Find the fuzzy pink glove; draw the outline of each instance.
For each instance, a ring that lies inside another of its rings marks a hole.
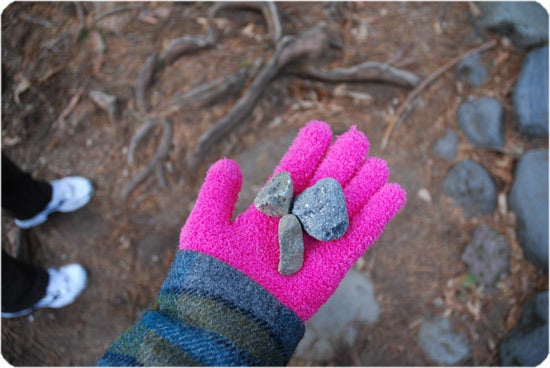
[[[369,147],[368,139],[354,126],[347,132],[341,135],[331,147],[332,133],[330,127],[325,122],[311,121],[302,129],[272,175],[285,171],[290,172],[294,187],[294,197],[324,177],[333,177],[343,186],[350,222],[346,235],[337,240],[328,242],[318,241],[304,233],[304,261],[302,269],[290,277],[278,273],[279,254],[278,231],[279,218],[272,218],[258,211],[253,204],[232,222],[232,217],[242,184],[242,174],[237,163],[228,159],[219,160],[211,166],[198,196],[195,206],[181,232],[179,248],[200,252],[214,257],[237,269],[262,286],[305,321],[312,317],[334,292],[345,275],[355,262],[381,234],[385,226],[406,203],[406,193],[398,184],[386,184],[390,171],[384,161],[375,157],[366,157]]]

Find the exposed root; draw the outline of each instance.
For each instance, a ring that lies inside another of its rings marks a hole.
[[[160,184],[162,187],[166,187],[167,183],[162,170],[162,166],[168,157],[172,141],[172,128],[171,124],[168,120],[164,119],[153,123],[152,126],[162,123],[163,129],[163,134],[160,142],[157,147],[156,153],[150,163],[127,184],[122,191],[121,198],[124,202],[127,200],[128,196],[135,188],[139,184],[155,171]],[[140,130],[146,131],[142,127]],[[142,134],[144,137],[145,133]]]
[[[181,96],[175,97],[168,108],[163,108],[161,112],[150,113],[151,117],[164,118],[180,111],[185,107],[192,105],[199,107],[210,106],[230,96],[235,95],[240,93],[250,75],[255,75],[261,63],[261,58],[249,65],[242,68],[238,71],[227,76],[210,81],[188,92]]]
[[[148,57],[136,81],[135,96],[137,106],[140,112],[147,112],[147,106],[145,98],[145,95],[147,88],[151,83],[156,67],[157,61],[157,57],[156,53],[154,53]]]
[[[241,1],[239,2],[217,2],[210,8],[209,15],[210,18],[214,18],[217,12],[223,9],[232,8],[245,8],[260,11],[265,19],[268,31],[272,36],[274,42],[277,43],[281,38],[283,33],[279,13],[276,5],[273,1],[261,2],[255,2]]]
[[[329,40],[328,33],[324,24],[306,30],[295,36],[285,36],[277,45],[275,53],[267,64],[258,74],[247,91],[241,97],[229,113],[214,124],[214,126],[200,137],[196,148],[189,160],[189,166],[193,171],[199,162],[202,162],[204,158],[214,144],[236,127],[246,121],[246,118],[256,105],[268,84],[277,76],[282,69],[291,62],[297,59],[305,60],[319,57],[329,46]]]
[[[314,79],[326,82],[335,83],[358,82],[363,82],[376,81],[394,84],[407,87],[413,87],[417,85],[419,81],[419,77],[412,73],[394,67],[386,63],[369,61],[347,68],[338,68],[331,70],[325,70],[310,64],[303,64],[299,66],[291,68],[288,72],[296,75],[302,78]]]
[[[189,53],[214,46],[216,42],[216,37],[214,28],[210,27],[206,35],[195,35],[191,36],[187,35],[170,41],[161,52],[159,56],[159,61],[164,65],[169,65],[178,58],[183,55]]]

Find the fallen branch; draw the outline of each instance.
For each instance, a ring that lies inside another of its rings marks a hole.
[[[274,54],[268,63],[258,74],[247,91],[240,98],[230,112],[214,124],[214,126],[200,137],[198,143],[194,152],[189,159],[189,167],[194,170],[197,164],[202,161],[212,146],[225,136],[237,126],[245,121],[248,114],[253,110],[267,86],[287,64],[297,59],[309,59],[318,57],[329,47],[329,37],[325,26],[323,24],[306,30],[295,36],[286,36],[278,43]]]
[[[124,188],[121,195],[122,201],[126,201],[129,194],[133,191],[135,187],[151,174],[155,170],[161,186],[165,187],[167,184],[165,179],[161,170],[162,170],[162,164],[168,157],[172,141],[172,127],[169,121],[165,119],[161,121],[163,128],[163,134],[160,142],[157,147],[155,155],[146,168],[136,175]],[[153,125],[159,124],[161,122],[155,122]]]
[[[410,107],[413,100],[418,96],[432,83],[443,74],[457,64],[463,59],[475,54],[486,51],[496,46],[497,42],[492,40],[470,50],[452,59],[429,75],[413,90],[409,94],[406,99],[402,102],[383,134],[381,141],[381,148],[383,151],[386,147],[392,132],[404,114]]]
[[[232,8],[245,8],[255,10],[259,10],[262,14],[266,22],[268,31],[272,36],[274,42],[276,43],[282,38],[282,28],[279,14],[276,5],[273,1],[261,2],[255,2],[241,1],[239,2],[217,2],[209,9],[209,17],[210,19],[214,18],[217,12],[223,9]]]
[[[379,62],[369,61],[347,68],[338,68],[331,70],[325,70],[309,64],[303,64],[297,67],[294,67],[288,70],[289,73],[294,74],[302,78],[313,79],[325,82],[336,83],[359,82],[379,81],[409,87],[413,87],[417,85],[419,81],[419,77],[414,74],[394,67],[388,64]]]

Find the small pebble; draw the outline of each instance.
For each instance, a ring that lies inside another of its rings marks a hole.
[[[279,273],[286,275],[291,275],[297,272],[301,269],[303,262],[304,247],[302,227],[296,216],[289,214],[282,217],[279,221],[278,234],[280,249],[280,257],[278,269]]]
[[[255,208],[271,217],[280,217],[289,213],[293,194],[293,186],[290,173],[286,172],[282,172],[275,175],[259,192],[254,201]]]
[[[329,241],[341,238],[345,233],[349,226],[349,219],[346,206],[345,197],[341,186],[334,178],[326,178],[319,181],[313,186],[305,190],[295,199],[292,214],[296,215],[303,226],[304,230],[315,239],[323,241]]]

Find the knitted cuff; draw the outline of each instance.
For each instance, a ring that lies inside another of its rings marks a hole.
[[[145,365],[150,366],[173,365],[213,365],[217,366],[270,365],[285,366],[304,333],[304,324],[296,315],[262,287],[234,268],[213,257],[191,250],[179,250],[157,299],[158,307],[144,315],[141,320],[112,344],[98,364],[103,365]]]

